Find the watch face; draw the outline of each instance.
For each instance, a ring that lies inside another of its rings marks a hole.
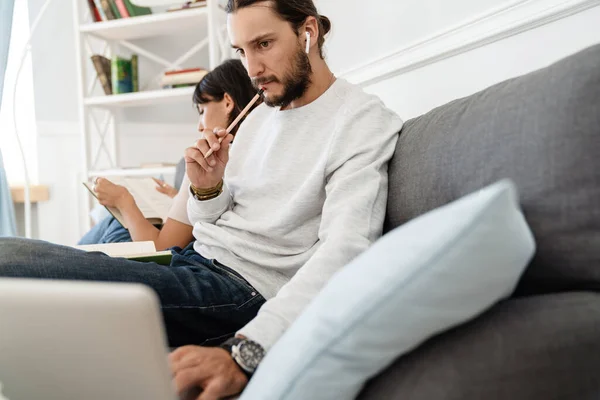
[[[247,340],[242,342],[237,346],[237,350],[236,354],[239,358],[241,363],[243,364],[242,367],[250,372],[252,372],[256,369],[263,358],[265,353],[263,348],[257,343]]]

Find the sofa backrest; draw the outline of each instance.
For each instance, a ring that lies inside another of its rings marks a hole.
[[[541,293],[567,290],[600,289],[600,45],[596,45],[538,71],[503,82],[471,96],[451,102],[405,123],[400,135],[395,154],[390,164],[390,186],[385,230],[389,230],[419,215],[505,177],[513,179],[518,186],[523,210],[537,241],[537,252],[522,280],[519,290],[524,293]]]

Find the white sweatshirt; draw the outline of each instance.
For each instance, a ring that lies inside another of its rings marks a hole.
[[[188,216],[194,227],[195,250],[206,258],[213,258],[238,272],[258,290],[267,300],[257,316],[239,332],[267,348],[271,347],[323,287],[333,274],[366,249],[381,235],[387,200],[387,165],[393,154],[402,121],[377,98],[342,79],[337,79],[331,87],[315,101],[300,108],[282,111],[262,104],[252,112],[240,128],[230,151],[230,159],[225,172],[223,193],[213,200],[197,201],[192,195],[188,203]]]

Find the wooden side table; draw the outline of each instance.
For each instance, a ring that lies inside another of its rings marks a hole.
[[[49,187],[44,185],[35,185],[30,187],[30,193],[31,203],[37,203],[49,200]],[[25,202],[25,191],[24,186],[11,186],[11,195],[14,203],[21,203],[21,204]]]

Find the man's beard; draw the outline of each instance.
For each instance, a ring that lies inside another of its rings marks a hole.
[[[291,102],[300,98],[305,94],[311,82],[310,78],[312,71],[309,59],[307,55],[299,45],[298,50],[295,55],[292,64],[291,71],[285,74],[283,80],[283,93],[279,96],[269,96],[264,98],[264,103],[268,106],[286,108]],[[251,80],[254,86],[259,89],[262,83],[271,82],[282,82],[272,75],[271,77],[263,77]]]

